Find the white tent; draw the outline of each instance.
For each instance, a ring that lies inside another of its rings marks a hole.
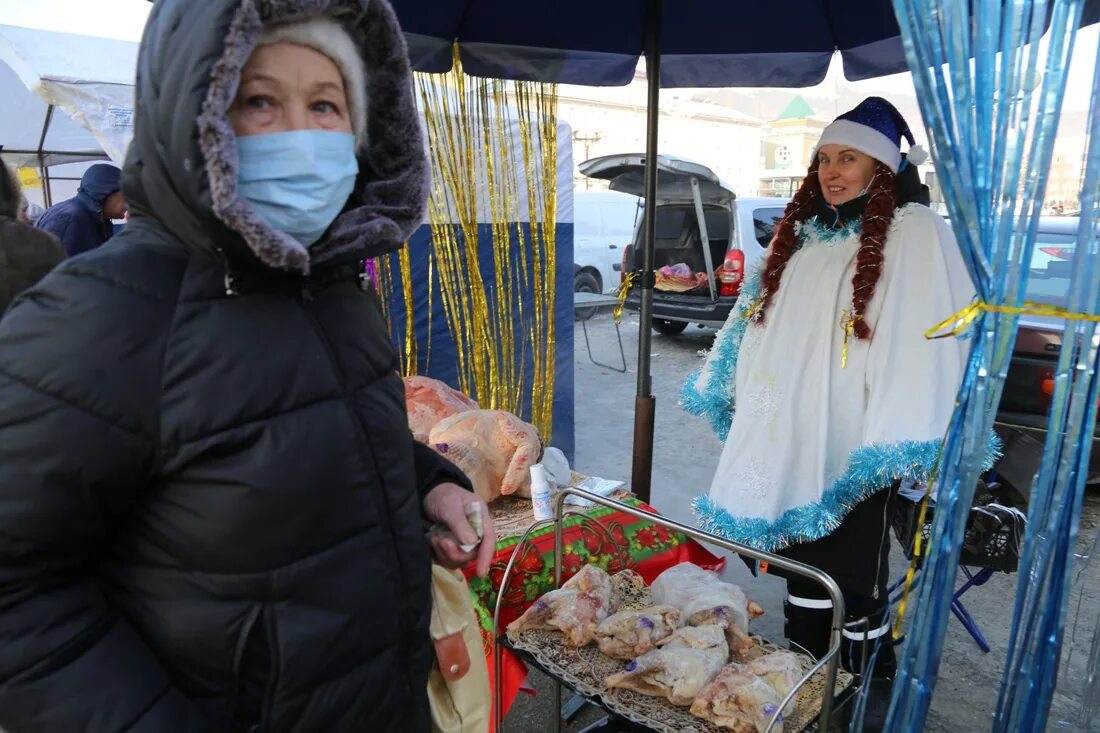
[[[49,166],[107,158],[121,166],[132,132],[134,78],[138,43],[21,27],[0,25],[0,97],[3,101],[4,114],[0,116],[0,144],[4,160],[11,166],[38,168],[49,203]]]

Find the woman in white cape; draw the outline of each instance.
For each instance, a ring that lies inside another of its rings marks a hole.
[[[975,292],[950,229],[927,205],[928,195],[914,168],[923,156],[902,116],[888,101],[872,96],[825,128],[803,184],[784,213],[761,269],[750,275],[701,372],[688,379],[681,401],[689,411],[707,416],[726,442],[708,495],[694,502],[699,524],[709,531],[819,567],[834,576],[844,593],[848,619],[870,616],[872,639],[888,634],[888,535],[894,490],[900,481],[926,481],[950,419],[967,358],[967,343],[955,339],[927,340],[925,330],[971,302]],[[822,590],[809,582],[788,579],[787,638],[819,657],[828,647],[831,607]],[[892,677],[894,657],[888,644],[879,654],[875,677]],[[846,642],[845,664],[852,670],[860,657],[858,647]],[[910,143],[908,158],[899,151],[902,137]]]

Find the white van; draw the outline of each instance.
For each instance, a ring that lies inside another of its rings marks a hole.
[[[574,191],[574,292],[608,293],[616,291],[620,283],[620,274],[624,248],[633,242],[637,225],[641,219],[641,199],[637,196],[611,191],[582,191]]]

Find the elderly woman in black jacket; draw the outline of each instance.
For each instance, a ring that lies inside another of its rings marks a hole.
[[[422,220],[429,180],[403,39],[386,0],[208,0],[198,9],[185,0],[158,0],[151,13],[138,60],[134,140],[127,156],[122,184],[133,218],[110,244],[57,268],[0,323],[0,727],[18,733],[37,731],[280,731],[415,731],[429,728],[425,685],[431,654],[428,626],[431,553],[451,567],[475,560],[484,574],[494,548],[487,514],[455,467],[411,439],[396,359],[375,293],[358,275],[363,259],[395,250]],[[480,511],[488,531],[478,550],[463,552],[457,545],[477,542],[466,513]],[[424,536],[425,519],[448,526],[452,535]]]

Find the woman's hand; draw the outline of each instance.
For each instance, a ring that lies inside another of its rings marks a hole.
[[[450,533],[431,533],[430,540],[436,561],[449,568],[456,569],[466,565],[476,557],[477,561],[476,568],[477,575],[483,577],[487,574],[495,549],[495,534],[487,505],[475,494],[454,483],[441,483],[431,490],[423,500],[423,511],[427,519],[440,525]],[[480,541],[467,516],[467,507],[474,508],[481,514],[483,533]],[[478,545],[467,552],[458,545]]]

